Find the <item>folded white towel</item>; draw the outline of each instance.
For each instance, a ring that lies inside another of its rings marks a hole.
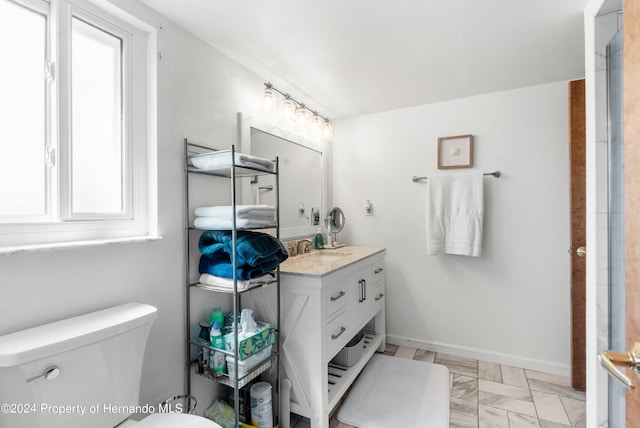
[[[206,286],[205,288],[209,288],[215,290],[233,290],[234,285],[232,279],[215,276],[207,273],[202,273],[199,279],[199,284]],[[275,277],[271,274],[268,274],[249,280],[237,280],[237,289],[240,291],[248,289],[248,288],[269,283],[274,281]]]
[[[483,221],[483,173],[474,173],[470,174],[430,176],[427,181],[426,235],[427,241],[427,255],[435,255],[445,253],[479,257],[481,253]]]
[[[208,230],[231,230],[233,227],[232,219],[219,218],[213,217],[197,217],[194,221],[194,226],[199,229]],[[236,229],[249,229],[256,228],[275,227],[277,223],[271,219],[236,219]]]
[[[222,151],[209,153],[190,156],[188,161],[195,167],[204,170],[220,170],[225,171],[232,166],[231,151]],[[236,152],[234,165],[248,167],[268,172],[275,172],[275,165],[272,161],[254,156]]]
[[[275,207],[264,205],[236,205],[236,217],[243,219],[257,219],[262,220],[266,219],[275,220]],[[229,205],[225,206],[220,206],[200,207],[196,208],[194,212],[197,217],[213,217],[225,219],[231,219],[233,214],[233,207]]]

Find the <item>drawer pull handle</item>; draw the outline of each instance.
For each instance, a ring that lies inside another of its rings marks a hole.
[[[376,301],[380,300],[383,296],[384,298],[384,294],[383,293],[379,293],[381,294],[378,294],[375,298]]]
[[[336,296],[331,296],[330,299],[333,302],[338,300],[344,296],[345,296],[346,293],[344,291],[340,291],[340,293]]]
[[[359,303],[361,303],[365,301],[366,299],[366,281],[363,279],[362,279],[358,281],[358,282],[360,286],[360,290]]]
[[[346,330],[347,329],[343,326],[342,326],[339,333],[337,334],[332,334],[332,340],[334,340],[340,337]]]
[[[375,269],[374,273],[377,274],[378,274],[384,271],[384,269],[382,268],[379,268]]]

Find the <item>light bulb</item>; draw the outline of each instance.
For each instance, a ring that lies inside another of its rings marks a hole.
[[[302,107],[297,108],[295,113],[296,125],[300,130],[306,130],[309,122],[309,112],[304,106],[300,106]]]
[[[323,120],[316,114],[315,113],[311,120],[310,125],[310,130],[311,134],[315,137],[320,137],[322,133],[323,125]]]
[[[332,126],[328,120],[325,120],[325,123],[323,127],[322,134],[323,138],[328,141],[332,140],[333,136],[333,130]]]
[[[295,116],[296,106],[294,102],[289,98],[285,98],[280,107],[280,119],[284,124],[288,125],[292,125],[295,120]]]
[[[263,93],[260,98],[259,110],[261,114],[268,116],[274,113],[276,109],[276,98],[274,93],[271,88],[267,87]]]

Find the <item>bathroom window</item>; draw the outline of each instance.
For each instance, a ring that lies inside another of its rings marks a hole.
[[[6,218],[17,217],[39,219],[46,214],[46,194],[47,174],[45,163],[47,100],[47,92],[44,77],[47,56],[49,18],[48,7],[45,3],[36,8],[27,8],[6,0],[1,0],[0,5],[0,50],[3,56],[3,65],[0,71],[0,119],[2,123],[0,131],[0,214]]]
[[[71,21],[71,65],[70,69],[71,107],[71,114],[69,140],[71,157],[70,168],[70,213],[71,217],[97,215],[120,215],[126,213],[126,197],[128,172],[126,174],[127,158],[125,154],[127,137],[123,125],[123,116],[127,109],[123,104],[123,69],[124,39],[73,15]]]
[[[147,41],[149,32],[84,0],[0,0],[0,51],[5,65],[0,69],[0,194],[0,248],[55,244],[72,241],[90,241],[152,236],[155,216],[149,205],[151,181],[148,174],[152,170],[147,129],[149,100],[147,78],[150,68]]]

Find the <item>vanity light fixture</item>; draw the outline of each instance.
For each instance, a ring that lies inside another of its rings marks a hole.
[[[305,107],[303,103],[301,106],[296,109],[296,114],[295,112],[296,120],[296,126],[300,129],[305,130],[308,128],[310,121],[309,122],[310,112]]]
[[[280,119],[286,125],[292,125],[295,121],[296,104],[289,98],[285,97],[280,107],[279,113]]]
[[[269,117],[275,115],[282,124],[292,127],[295,126],[298,130],[309,134],[314,137],[330,141],[333,137],[333,128],[328,118],[322,116],[308,107],[304,104],[290,97],[287,93],[283,92],[276,88],[270,83],[266,81],[264,91],[260,97],[259,112],[263,115]],[[276,92],[285,97],[278,108],[277,104]]]
[[[260,107],[259,105],[260,112],[264,115],[269,116],[274,114],[276,110],[277,106],[277,100],[273,90],[268,86],[263,93],[260,98]]]
[[[325,121],[324,125],[322,129],[322,135],[325,140],[332,140],[333,138],[333,128],[331,124],[328,120],[329,119],[325,119]]]
[[[320,116],[315,112],[310,122],[309,128],[311,133],[314,137],[321,137],[322,132],[324,124],[324,122]]]

